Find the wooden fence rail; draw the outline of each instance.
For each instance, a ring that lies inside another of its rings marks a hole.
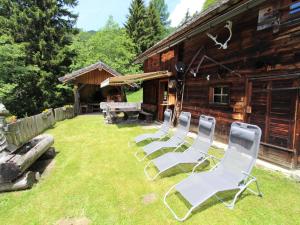
[[[61,121],[65,119],[70,119],[74,117],[74,107],[60,107],[62,108],[57,108],[53,110],[51,109],[46,112],[41,113],[37,115],[20,119],[13,123],[7,125],[7,130],[5,134],[8,144],[10,144],[18,148],[26,143],[33,138],[37,136],[47,129],[52,127],[57,121]]]
[[[74,108],[72,107],[62,107],[54,109],[55,121],[61,121],[66,119],[70,119],[74,117],[75,115]]]

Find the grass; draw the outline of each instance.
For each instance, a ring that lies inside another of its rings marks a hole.
[[[188,174],[182,174],[150,182],[146,180],[143,170],[145,163],[137,162],[133,154],[139,147],[134,145],[128,147],[128,141],[139,134],[145,132],[141,127],[126,125],[120,126],[104,124],[102,116],[82,116],[74,119],[61,122],[56,124],[55,128],[46,132],[55,136],[55,147],[59,153],[55,159],[55,165],[52,171],[30,190],[19,192],[0,194],[0,225],[42,225],[53,224],[62,218],[85,217],[89,218],[93,224],[155,225],[180,224],[174,220],[168,209],[164,205],[162,199],[164,194],[172,185],[185,178]],[[260,182],[265,197],[261,198],[245,192],[234,210],[227,209],[224,205],[213,199],[208,206],[193,214],[184,224],[278,224],[299,224],[300,218],[300,184],[288,179],[277,173],[270,172],[256,168],[253,172]],[[187,208],[177,197],[170,201],[175,205],[176,211]],[[144,196],[154,193],[157,199],[147,204],[143,201]]]
[[[143,90],[141,87],[141,89],[135,92],[128,92],[126,93],[127,97],[127,101],[130,102],[142,102],[143,100]]]

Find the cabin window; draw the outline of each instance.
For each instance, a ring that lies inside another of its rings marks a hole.
[[[217,87],[212,87],[211,89],[210,102],[214,104],[227,105],[229,104],[229,87],[227,86],[215,86]]]

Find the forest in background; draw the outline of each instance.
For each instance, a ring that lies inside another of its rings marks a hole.
[[[11,113],[20,117],[36,114],[46,109],[72,103],[72,86],[60,84],[58,78],[72,71],[92,64],[100,60],[123,74],[132,74],[142,70],[141,65],[136,65],[132,63],[137,56],[163,38],[173,32],[176,28],[170,27],[169,14],[167,6],[164,0],[151,0],[148,6],[143,0],[132,0],[125,24],[120,25],[114,21],[113,17],[109,17],[105,26],[97,31],[83,31],[76,28],[77,15],[71,12],[77,4],[77,0],[0,0],[0,100],[8,109]],[[192,18],[188,11],[181,24],[185,23]],[[212,4],[215,0],[206,0],[205,8]]]

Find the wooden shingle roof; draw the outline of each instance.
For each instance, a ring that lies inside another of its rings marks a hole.
[[[268,0],[219,0],[210,7],[199,14],[195,16],[172,33],[168,36],[157,43],[153,46],[142,53],[136,58],[135,63],[141,63],[148,58],[154,55],[162,52],[170,48],[199,33],[204,32],[235,16],[252,8]]]
[[[109,73],[113,76],[122,76],[122,74],[113,69],[104,63],[100,61],[96,63],[81,69],[73,72],[64,76],[59,78],[59,81],[65,83],[73,80],[80,76],[95,70],[104,70]]]

